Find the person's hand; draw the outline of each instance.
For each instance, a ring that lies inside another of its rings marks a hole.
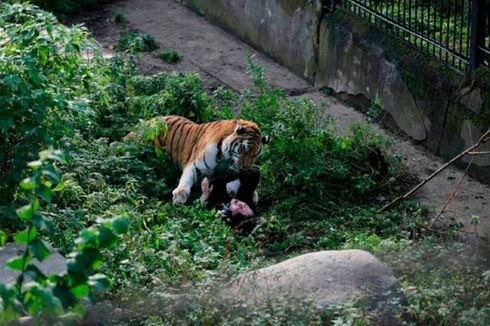
[[[202,180],[201,185],[202,194],[200,198],[201,203],[203,203],[207,202],[210,196],[212,189],[212,185],[211,187],[207,177],[206,177]]]

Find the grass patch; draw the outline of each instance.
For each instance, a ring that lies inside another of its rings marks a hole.
[[[487,262],[476,253],[469,245],[447,239],[442,240],[434,237],[427,237],[420,241],[384,239],[371,235],[363,234],[349,240],[344,247],[368,250],[373,252],[389,265],[400,280],[402,287],[402,292],[406,298],[406,302],[392,302],[393,310],[397,312],[398,316],[403,316],[408,320],[423,324],[460,325],[487,325],[490,321],[490,273]]]
[[[176,51],[172,50],[168,50],[166,51],[160,52],[156,54],[158,58],[159,58],[166,63],[170,64],[175,63],[181,60],[181,57]]]

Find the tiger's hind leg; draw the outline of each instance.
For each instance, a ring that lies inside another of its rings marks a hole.
[[[178,185],[176,189],[174,189],[172,193],[173,197],[173,205],[181,205],[185,204],[190,194],[192,186],[193,186],[197,179],[197,173],[196,169],[194,165],[189,165],[185,167],[182,174]]]

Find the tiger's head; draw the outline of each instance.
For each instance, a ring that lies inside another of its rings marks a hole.
[[[267,143],[267,138],[262,136],[261,132],[257,125],[251,121],[241,120],[233,120],[234,126],[233,133],[226,137],[223,143],[224,153],[225,157],[230,161],[230,168],[236,171],[249,169],[252,165],[255,158],[260,154],[263,144]]]

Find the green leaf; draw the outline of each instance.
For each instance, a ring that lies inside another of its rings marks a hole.
[[[94,287],[98,290],[103,291],[110,289],[112,285],[111,281],[106,275],[102,274],[98,273],[100,274],[96,274],[89,277],[89,284]]]
[[[31,221],[37,228],[41,230],[47,230],[51,221],[51,220],[45,216],[41,214],[34,214],[34,215],[31,219]]]
[[[114,230],[117,234],[123,234],[128,232],[130,221],[127,217],[121,217],[114,220],[112,225]]]
[[[6,266],[12,270],[17,271],[23,271],[23,270],[28,263],[32,260],[32,257],[30,256],[26,256],[28,257],[16,257],[12,258],[7,261]]]
[[[76,259],[76,261],[82,264],[86,268],[96,269],[100,268],[103,264],[103,258],[101,254],[98,249],[92,248],[87,248],[82,251],[82,252],[77,254]]]
[[[51,253],[47,247],[45,245],[40,239],[36,239],[32,241],[31,241],[28,246],[33,255],[40,261],[42,261],[48,257],[49,257]]]
[[[23,220],[29,220],[32,216],[33,215],[32,208],[31,204],[27,205],[26,205],[16,210],[16,213],[19,218]]]
[[[32,203],[32,206],[33,214],[37,212],[40,206],[40,203],[38,199],[34,199]]]
[[[51,288],[44,287],[34,284],[36,286],[33,286],[26,291],[24,297],[29,314],[34,315],[34,316],[43,313],[47,315],[59,315],[62,311],[62,304],[58,298],[54,294]]]
[[[16,210],[16,213],[19,218],[26,221],[30,219],[38,210],[40,205],[40,203],[38,199],[34,199],[33,202],[27,205],[23,206]]]
[[[66,309],[76,304],[78,300],[77,299],[73,293],[67,289],[66,288],[65,286],[61,286],[57,285],[53,290],[54,295],[62,302],[64,308]],[[52,281],[51,279],[51,275],[49,278],[51,282]],[[56,282],[57,284],[60,282]]]
[[[33,264],[29,264],[26,268],[25,270],[25,274],[27,275],[33,280],[39,283],[44,283],[45,279],[46,281],[46,277],[44,274],[38,267]]]
[[[97,237],[97,233],[96,229],[92,228],[91,228],[84,230],[80,233],[78,238],[74,241],[79,246],[79,250],[84,248],[86,244],[95,244],[96,242]]]
[[[38,197],[42,198],[45,202],[50,203],[52,198],[52,193],[51,189],[50,189],[44,185],[42,185],[38,188],[37,188],[35,192]]]
[[[66,162],[66,158],[63,152],[59,150],[53,150],[49,152],[48,157],[49,159],[57,161],[61,163],[65,163]]]
[[[39,46],[38,48],[39,60],[42,65],[44,65],[47,63],[48,59],[48,51],[49,51],[47,46]]]
[[[35,188],[36,186],[36,181],[34,178],[30,177],[25,179],[20,183],[20,187],[24,190],[31,190]]]
[[[25,220],[29,220],[33,215],[33,209],[32,204],[28,204],[17,209],[16,212],[17,215],[20,219]]]
[[[42,165],[42,161],[38,160],[37,161],[33,161],[28,163],[28,165],[31,169],[35,170],[39,169]]]
[[[14,239],[17,243],[22,244],[27,244],[36,238],[37,234],[37,232],[36,228],[32,227],[22,231],[18,232],[14,237]]]
[[[106,248],[110,247],[116,243],[118,239],[114,232],[108,228],[104,227],[100,227],[99,230],[99,239],[100,245],[102,248]]]
[[[80,284],[70,289],[71,293],[72,293],[76,296],[75,297],[79,299],[87,297],[89,293],[90,289],[88,285],[89,284]]]
[[[79,275],[83,275],[85,271],[85,267],[83,263],[75,259],[70,259],[67,261],[67,265],[68,273],[70,274]]]
[[[52,183],[57,184],[60,182],[61,178],[59,172],[51,165],[47,165],[43,168],[42,172]]]
[[[7,240],[7,235],[4,231],[0,230],[0,247],[6,246],[5,245],[5,244]]]

